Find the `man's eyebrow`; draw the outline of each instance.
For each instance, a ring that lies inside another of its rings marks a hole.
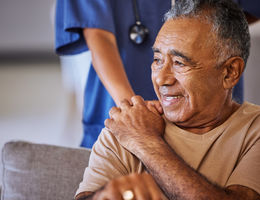
[[[153,52],[161,53],[160,52],[160,50],[158,48],[152,47]]]
[[[196,62],[192,60],[193,59],[188,56],[176,50],[172,49],[171,51],[170,49],[170,53],[175,56],[183,58],[186,62],[188,62],[193,65],[197,64],[196,63]],[[152,47],[153,52],[156,53],[161,53],[160,49],[156,48],[157,47]]]
[[[186,62],[188,62],[192,64],[196,64],[195,63],[189,56],[187,56],[180,52],[176,50],[172,49],[171,51],[170,49],[170,53],[175,56],[183,58]]]

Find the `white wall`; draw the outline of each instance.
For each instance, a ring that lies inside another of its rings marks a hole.
[[[55,0],[0,0],[0,53],[13,51],[17,52],[21,50],[32,51],[53,51],[54,32],[51,20],[51,13],[54,7]]]
[[[260,54],[260,22],[258,22],[250,26],[251,42],[251,49],[247,67],[246,68],[244,81],[245,79],[245,100],[249,101],[256,104],[260,105]]]

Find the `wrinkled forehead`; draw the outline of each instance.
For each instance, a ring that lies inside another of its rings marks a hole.
[[[181,18],[177,19],[172,19],[165,22],[159,32],[156,38],[154,45],[155,48],[165,48],[168,46],[177,44],[178,46],[182,46],[190,49],[191,48],[199,48],[203,47],[206,48],[211,46],[209,45],[213,45],[212,41],[215,40],[214,34],[212,32],[212,25],[203,20],[202,22],[199,18]]]

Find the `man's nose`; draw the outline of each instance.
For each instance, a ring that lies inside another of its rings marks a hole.
[[[172,85],[174,84],[176,80],[175,77],[175,73],[174,73],[172,65],[173,65],[171,59],[167,58],[169,59],[166,59],[161,69],[158,73],[156,79],[156,83],[161,86],[164,85]]]

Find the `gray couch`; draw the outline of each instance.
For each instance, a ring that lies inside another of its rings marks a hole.
[[[5,144],[2,150],[2,185],[1,200],[72,200],[83,175],[85,167],[87,166],[90,153],[90,150],[81,148],[71,148],[42,144],[38,144],[19,141],[13,141]]]

